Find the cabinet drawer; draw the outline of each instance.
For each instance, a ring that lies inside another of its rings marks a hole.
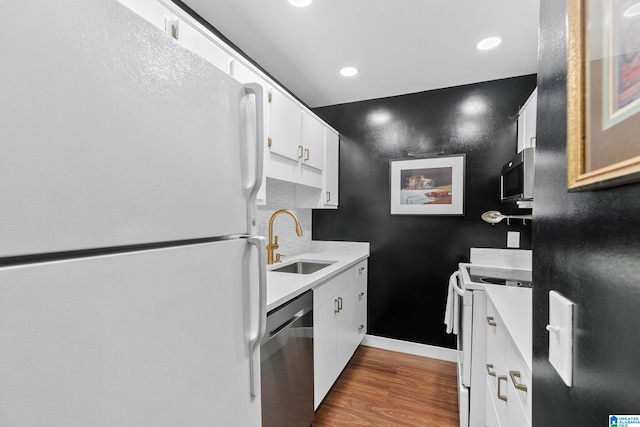
[[[366,274],[367,261],[365,260],[351,267],[334,277],[314,288],[314,309],[333,297],[344,289],[350,284],[357,280],[361,275]]]
[[[531,426],[530,420],[527,416],[525,410],[517,399],[513,399],[507,406],[507,415],[509,422],[509,426],[516,427],[527,427]],[[509,387],[510,391],[514,390],[512,385],[510,382]],[[510,392],[510,396],[514,396],[514,394]]]

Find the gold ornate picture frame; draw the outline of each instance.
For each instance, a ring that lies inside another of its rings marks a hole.
[[[568,14],[567,134],[568,182],[569,191],[585,191],[622,185],[640,181],[640,10],[633,10],[638,1],[624,0],[568,0]]]

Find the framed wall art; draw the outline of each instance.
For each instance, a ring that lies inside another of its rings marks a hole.
[[[390,211],[392,215],[464,215],[465,154],[460,155],[440,156],[416,159],[390,160],[390,194],[391,198]]]
[[[569,0],[569,33],[567,91],[567,131],[568,187],[571,192],[605,188],[640,181],[640,6],[637,0]]]

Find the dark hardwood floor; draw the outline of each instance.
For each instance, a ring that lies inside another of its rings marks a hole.
[[[372,426],[381,427],[411,426],[428,427],[459,427],[459,421],[455,363],[363,346],[361,345],[318,409],[312,427]]]

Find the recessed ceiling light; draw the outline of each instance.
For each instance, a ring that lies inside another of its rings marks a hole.
[[[340,72],[341,75],[346,77],[350,77],[354,76],[358,73],[358,69],[354,67],[349,66],[341,69]]]
[[[298,7],[304,7],[309,6],[312,2],[312,0],[288,0],[291,5]]]
[[[476,47],[480,50],[487,50],[492,49],[498,46],[501,42],[501,38],[499,37],[489,37],[484,39],[477,43]]]

